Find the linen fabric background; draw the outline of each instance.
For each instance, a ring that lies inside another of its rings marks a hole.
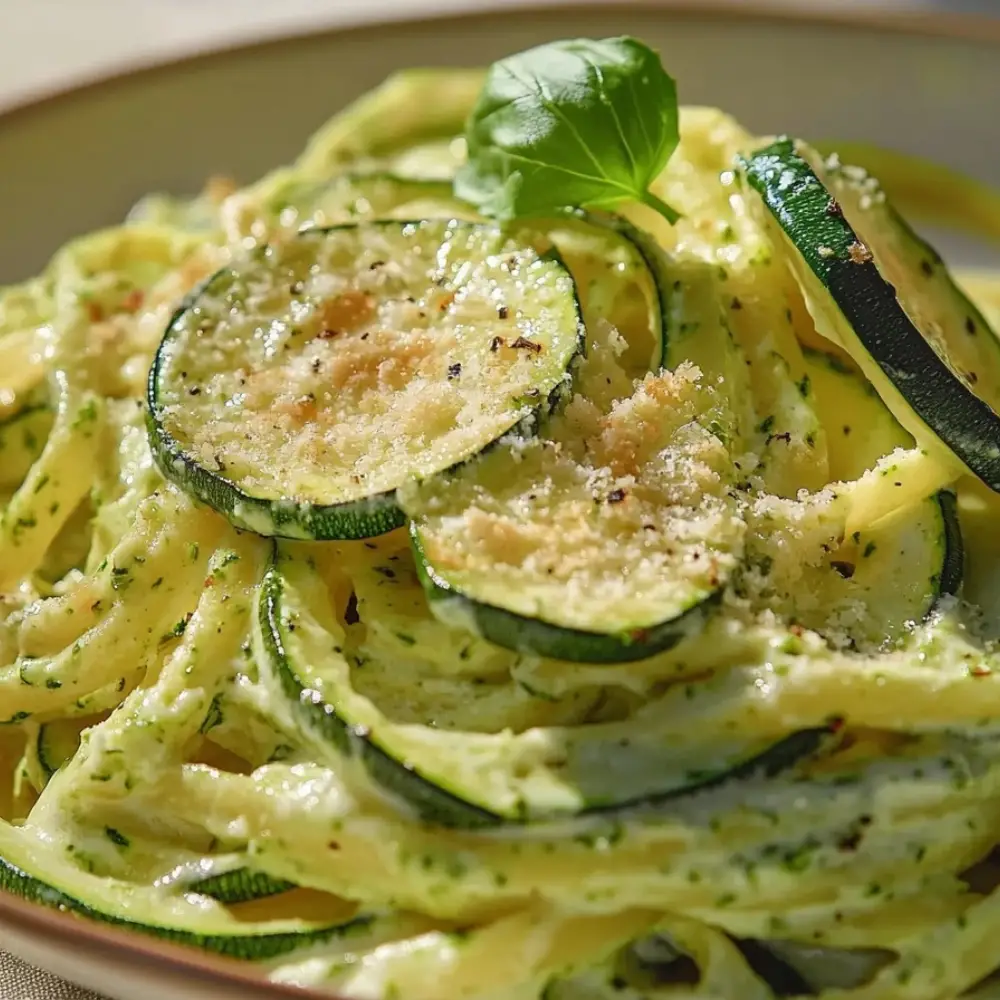
[[[103,1000],[99,996],[79,988],[32,967],[5,953],[0,952],[0,1000]]]

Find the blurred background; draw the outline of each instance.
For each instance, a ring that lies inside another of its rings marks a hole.
[[[467,11],[484,5],[478,0],[197,0],[0,0],[0,109],[40,93],[117,68],[124,68],[184,53],[281,34],[367,18],[376,10],[401,18],[430,10],[440,13]],[[951,12],[1000,13],[1000,0],[727,0],[733,8],[826,9],[835,12]],[[505,0],[513,9],[536,6],[535,0]],[[727,7],[726,0],[705,0],[690,7]]]

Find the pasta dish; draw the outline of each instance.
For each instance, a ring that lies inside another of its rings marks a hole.
[[[322,126],[296,161],[245,187],[215,179],[195,198],[151,194],[122,223],[63,246],[42,274],[0,292],[0,890],[95,921],[257,964],[270,979],[369,1000],[767,1000],[787,996],[856,1000],[998,997],[1000,763],[1000,324],[1000,278],[950,270],[903,218],[981,200],[968,215],[1000,214],[975,183],[878,151],[816,149],[799,139],[755,137],[720,109],[677,107],[672,82],[642,43],[623,39],[548,45],[478,71],[401,72]]]

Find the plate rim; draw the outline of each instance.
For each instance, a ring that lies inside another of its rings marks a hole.
[[[631,7],[646,11],[663,11],[674,17],[694,20],[829,27],[933,39],[948,39],[1000,46],[1000,17],[964,11],[940,10],[871,10],[863,7],[789,6],[787,0],[475,0],[475,9],[456,10],[451,0],[414,0],[410,7],[374,8],[358,18],[340,9],[310,25],[262,26],[260,38],[251,39],[241,34],[231,39],[219,37],[188,52],[150,54],[133,60],[127,55],[98,69],[82,71],[80,76],[27,90],[8,100],[0,97],[0,125],[48,108],[108,90],[137,78],[152,78],[184,68],[197,68],[202,63],[300,43],[308,39],[364,33],[381,25],[471,22],[490,19],[508,9],[521,19],[539,17],[556,10],[570,14],[596,8]]]
[[[540,19],[556,11],[571,14],[601,8],[620,10],[626,6],[644,11],[661,11],[673,18],[707,22],[736,21],[743,24],[825,27],[930,39],[945,39],[1000,46],[1000,18],[972,13],[948,11],[874,11],[862,8],[795,8],[756,0],[542,0],[528,9],[521,5],[529,0],[479,0],[475,8],[460,12],[438,0],[421,0],[404,11],[372,9],[359,20],[341,13],[312,27],[268,28],[259,40],[219,39],[188,54],[150,56],[133,63],[118,63],[55,85],[52,89],[15,96],[13,103],[0,106],[0,127],[79,100],[87,100],[138,79],[151,79],[218,60],[242,57],[257,51],[295,46],[309,40],[341,38],[370,32],[382,25],[404,26],[437,22],[451,25],[490,20],[509,8],[520,18]],[[331,994],[270,981],[251,963],[208,954],[190,947],[77,916],[70,912],[50,908],[0,889],[0,928],[38,935],[46,948],[84,950],[94,965],[103,960],[109,968],[142,964],[144,974],[155,975],[158,969],[175,975],[180,973],[226,989],[242,988],[261,1000],[331,1000]]]
[[[186,975],[227,988],[238,987],[252,992],[246,1000],[331,1000],[331,994],[269,981],[251,962],[203,953],[195,948],[150,937],[126,928],[101,924],[66,911],[51,909],[0,890],[0,929],[14,928],[14,933],[37,937],[46,949],[57,950],[84,951],[91,965],[103,964],[110,971],[124,964],[149,966],[143,970],[144,975],[155,975],[159,969],[166,975]],[[37,966],[57,978],[61,978],[44,966]],[[20,958],[15,949],[7,953]]]

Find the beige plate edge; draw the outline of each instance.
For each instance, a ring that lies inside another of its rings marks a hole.
[[[252,971],[248,963],[211,956],[187,947],[164,942],[46,908],[0,891],[0,946],[40,966],[90,988],[101,989],[98,977],[129,962],[137,967],[129,982],[130,990],[142,989],[145,1000],[165,1000],[182,995],[189,1000],[329,1000],[330,994],[272,984]],[[543,0],[535,9],[546,10],[620,6],[668,12],[672,16],[700,19],[731,19],[754,23],[855,28],[926,37],[987,42],[1000,46],[1000,19],[977,15],[939,12],[885,12],[823,8],[791,10],[781,4],[753,4],[738,0],[588,0]],[[429,20],[473,22],[493,16],[511,5],[500,0],[480,0],[473,12],[456,13],[453,4],[439,0],[418,0],[408,11],[394,10],[387,18],[370,12],[362,19],[341,14],[307,30],[273,31],[260,41],[220,41],[192,54],[142,59],[130,64],[121,64],[43,92],[18,96],[14,104],[0,107],[0,123],[31,114],[55,103],[112,88],[134,77],[173,73],[179,68],[259,49],[293,44],[307,37],[348,35],[390,23],[423,22]],[[50,959],[58,942],[59,963]],[[517,7],[533,0],[512,0]],[[522,7],[517,16],[532,17]]]

